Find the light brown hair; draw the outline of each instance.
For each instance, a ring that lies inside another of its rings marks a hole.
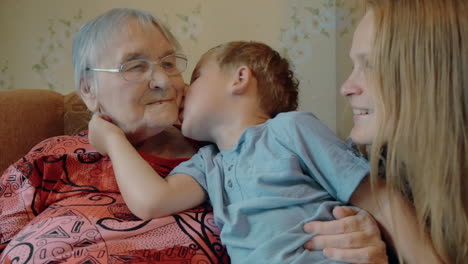
[[[381,149],[386,146],[385,165],[385,175],[388,183],[394,191],[401,192],[412,199],[419,224],[430,236],[436,250],[440,256],[447,256],[450,263],[464,263],[468,258],[468,66],[468,0],[367,0],[366,4],[373,13],[376,30],[372,56],[375,71],[370,81],[375,89],[376,111],[380,126],[374,142],[370,159],[372,168],[371,175],[373,179],[377,178]]]
[[[205,53],[200,61],[202,61],[208,56],[214,55],[219,65],[222,70],[227,70],[244,65],[249,67],[257,81],[258,85],[259,103],[262,110],[271,117],[275,117],[278,113],[297,110],[298,104],[298,82],[291,69],[288,60],[279,55],[280,54],[267,45],[259,42],[235,41],[237,42],[230,42],[217,46]]]

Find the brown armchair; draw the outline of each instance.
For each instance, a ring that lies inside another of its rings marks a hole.
[[[60,135],[71,135],[87,128],[87,124],[90,118],[90,114],[79,96],[74,92],[64,95],[51,90],[31,89],[18,89],[16,90],[6,90],[0,91],[0,174],[10,165],[19,159],[38,143],[47,138]]]

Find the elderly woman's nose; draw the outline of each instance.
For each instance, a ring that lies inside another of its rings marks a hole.
[[[163,70],[159,69],[155,69],[151,76],[150,84],[150,88],[155,89],[164,89],[164,90],[168,88],[170,84],[170,79],[169,77]]]

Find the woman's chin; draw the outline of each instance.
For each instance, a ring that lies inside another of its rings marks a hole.
[[[374,136],[370,135],[369,131],[363,130],[355,127],[351,130],[350,135],[350,137],[355,144],[362,145],[368,145],[372,144],[373,137]]]
[[[137,144],[146,141],[146,140],[155,136],[159,134],[163,131],[169,127],[172,127],[173,124],[169,123],[168,125],[156,126],[144,126],[136,127],[132,129],[128,130],[125,130],[125,133],[129,141],[133,144]]]

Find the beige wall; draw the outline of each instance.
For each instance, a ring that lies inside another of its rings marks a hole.
[[[337,89],[349,71],[350,65],[347,55],[352,32],[358,15],[355,11],[357,0],[190,0],[139,0],[135,1],[119,0],[85,0],[75,1],[53,0],[0,0],[0,34],[2,38],[0,49],[0,89],[16,89],[27,88],[52,89],[65,94],[73,89],[73,83],[71,61],[71,37],[82,23],[113,7],[127,7],[143,9],[155,14],[168,24],[172,31],[180,41],[190,61],[189,68],[184,75],[187,80],[195,63],[201,54],[209,48],[222,42],[233,40],[253,40],[265,42],[278,50],[292,60],[301,83],[300,100],[300,109],[313,112],[331,128],[346,137],[350,124],[344,121],[343,114],[346,108],[337,94]]]
[[[362,6],[359,4],[359,0],[351,0],[352,4],[348,6],[348,11],[343,11],[347,9],[340,6],[337,10],[337,21],[344,21],[343,25],[339,26],[340,22],[337,22],[337,34],[339,37],[336,43],[336,80],[337,84],[336,103],[336,133],[341,137],[346,139],[353,124],[352,116],[352,112],[347,101],[339,92],[340,86],[348,77],[352,69],[352,62],[349,56],[349,52],[351,45],[354,30],[363,14]],[[350,16],[347,14],[353,14]],[[348,24],[351,26],[346,26]]]

